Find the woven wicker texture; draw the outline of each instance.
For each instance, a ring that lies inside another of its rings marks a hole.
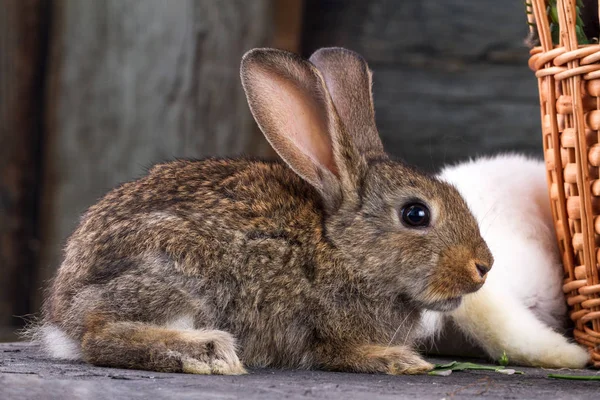
[[[577,341],[590,348],[594,365],[600,368],[600,287],[599,274],[600,244],[600,181],[599,177],[600,157],[600,45],[578,45],[576,37],[576,0],[557,0],[558,19],[560,28],[560,41],[558,46],[552,43],[549,20],[547,16],[548,0],[531,0],[530,22],[535,23],[541,45],[532,49],[529,64],[538,79],[540,99],[544,154],[547,167],[547,175],[553,215],[565,271],[563,288],[569,307],[570,316],[575,324],[574,334]]]

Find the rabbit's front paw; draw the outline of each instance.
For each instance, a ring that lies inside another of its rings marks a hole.
[[[387,373],[394,375],[411,375],[424,374],[430,371],[434,368],[434,365],[426,361],[418,354],[411,351],[407,351],[403,347],[399,352],[394,346],[388,350],[391,350],[389,357],[389,365]]]
[[[195,358],[183,356],[182,359],[182,369],[183,373],[210,375],[208,374],[227,375],[241,375],[247,372],[239,360],[232,361],[228,361],[220,359],[212,359],[207,361],[203,361]]]
[[[367,345],[352,349],[337,355],[328,363],[327,367],[334,370],[374,373],[384,373],[396,375],[405,374],[423,374],[435,368],[431,363],[426,362],[422,357],[409,347],[405,346],[393,346]]]
[[[236,353],[233,337],[226,332],[215,330],[207,331],[191,332],[189,340],[193,343],[194,341],[199,344],[196,348],[181,355],[182,370],[186,373],[201,374],[238,375],[247,373]]]

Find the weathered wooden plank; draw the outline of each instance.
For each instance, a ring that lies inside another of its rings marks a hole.
[[[360,52],[370,61],[376,63],[394,63],[452,68],[457,63],[472,61],[520,61],[527,55],[523,51],[523,42],[528,32],[524,3],[520,1],[503,2],[501,6],[494,0],[432,0],[410,1],[382,0],[359,1],[331,0],[307,0],[304,37],[304,49],[309,52],[324,45],[343,45]]]
[[[305,398],[358,400],[373,399],[404,399],[480,398],[545,400],[550,399],[595,399],[598,394],[598,382],[548,379],[548,369],[525,367],[513,367],[523,373],[506,377],[492,371],[472,371],[456,372],[446,377],[437,377],[402,375],[341,373],[322,371],[285,370],[255,368],[247,375],[226,377],[140,371],[129,369],[105,368],[79,362],[50,359],[33,343],[2,343],[0,349],[5,361],[0,366],[0,395],[4,399],[61,399],[82,398],[99,399],[122,398],[149,398],[159,400],[167,400],[181,398],[206,398],[258,400],[301,399]],[[598,374],[594,369],[560,371],[561,374],[592,376]],[[431,357],[427,361],[437,364],[446,364],[453,361],[456,357]],[[491,367],[495,365],[484,359],[477,363]],[[476,356],[481,358],[483,353],[479,352]]]
[[[501,7],[493,0],[440,1],[436,0],[409,1],[376,0],[361,2],[349,2],[338,0],[307,0],[304,24],[303,53],[308,55],[317,48],[325,46],[342,46],[361,52],[374,70],[374,85],[377,122],[388,152],[427,169],[437,169],[444,163],[477,155],[512,150],[541,155],[541,146],[538,98],[535,78],[527,66],[528,50],[523,43],[528,32],[523,2],[505,2]]]
[[[30,311],[29,292],[34,287],[32,278],[34,262],[37,254],[36,228],[37,204],[36,199],[39,168],[38,161],[43,102],[39,97],[43,80],[45,38],[47,27],[47,3],[40,0],[4,1],[0,2],[0,339],[4,335],[2,331],[8,332],[21,325],[23,321],[15,316],[22,316]]]
[[[539,156],[541,152],[541,139],[537,90],[537,83],[525,66],[504,66],[500,68],[489,65],[482,65],[475,68],[455,72],[423,71],[419,69],[386,67],[382,66],[374,69],[374,92],[377,122],[385,147],[391,154],[428,170],[436,170],[442,165],[477,155],[516,150]]]
[[[272,0],[272,4],[274,15],[274,27],[275,27],[270,45],[272,47],[298,53],[301,51],[301,40],[304,0]]]
[[[273,16],[269,0],[231,0],[217,1],[187,0],[175,1],[153,0],[61,0],[55,2],[52,58],[48,104],[48,138],[45,153],[45,188],[43,198],[43,242],[40,281],[48,278],[59,264],[62,244],[75,226],[78,216],[101,195],[117,184],[141,175],[149,164],[178,157],[201,157],[211,155],[231,155],[243,153],[260,156],[272,154],[266,142],[257,130],[249,112],[239,79],[239,65],[242,54],[250,48],[268,45],[273,29]]]

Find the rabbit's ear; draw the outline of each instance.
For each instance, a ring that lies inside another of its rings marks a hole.
[[[241,68],[241,78],[252,114],[267,139],[282,158],[295,172],[319,191],[328,207],[335,208],[343,198],[356,192],[365,164],[349,137],[344,131],[330,96],[320,73],[311,63],[289,52],[271,49],[256,49],[248,52],[243,58]]]
[[[373,158],[387,158],[376,127],[374,107],[372,92],[372,74],[366,62],[358,53],[342,48],[333,47],[318,49],[310,58],[310,62],[316,66],[324,78],[328,90],[342,123],[361,154],[368,159]]]

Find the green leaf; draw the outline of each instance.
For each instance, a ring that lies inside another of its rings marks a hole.
[[[435,364],[434,369],[443,369],[450,368],[458,364],[457,360],[452,362],[447,364]]]
[[[503,351],[503,353],[498,362],[501,366],[506,366],[509,364],[509,360],[507,355],[505,351]]]
[[[579,44],[589,44],[588,40],[581,26],[576,26],[576,35],[578,43]]]
[[[557,13],[556,3],[552,4],[554,5],[549,6],[549,11],[552,22],[556,23],[557,24],[559,23],[558,12]]]
[[[600,375],[581,376],[573,375],[567,375],[551,374],[547,377],[554,379],[575,380],[597,381],[600,381]]]
[[[560,31],[557,4],[557,0],[548,0],[548,4],[546,10],[546,12],[549,18],[550,26],[550,31],[553,44],[559,44],[560,38]],[[589,39],[587,38],[583,29],[584,25],[581,15],[584,4],[582,0],[577,0],[576,5],[576,36],[578,44],[582,44],[583,45],[598,41],[596,38]],[[526,13],[529,14],[532,12],[532,6],[530,1],[526,0],[525,3],[526,9]],[[529,22],[527,23],[531,26],[536,26]]]
[[[449,370],[454,371],[479,370],[493,371],[497,372],[506,368],[503,366],[494,366],[482,365],[469,362],[459,362],[455,361],[447,364],[436,364],[433,371],[445,371]],[[523,372],[519,371],[515,371],[515,374],[523,374]]]
[[[560,32],[558,24],[551,23],[550,26],[552,41],[555,44],[559,44],[560,39]]]
[[[428,375],[437,376],[448,376],[454,372],[450,369],[445,369],[447,370],[435,370],[428,372]]]
[[[494,371],[498,369],[502,369],[504,367],[491,366],[481,365],[473,363],[468,362],[465,362],[461,363],[457,363],[454,367],[453,365],[452,370],[456,371],[471,370],[489,370]]]

